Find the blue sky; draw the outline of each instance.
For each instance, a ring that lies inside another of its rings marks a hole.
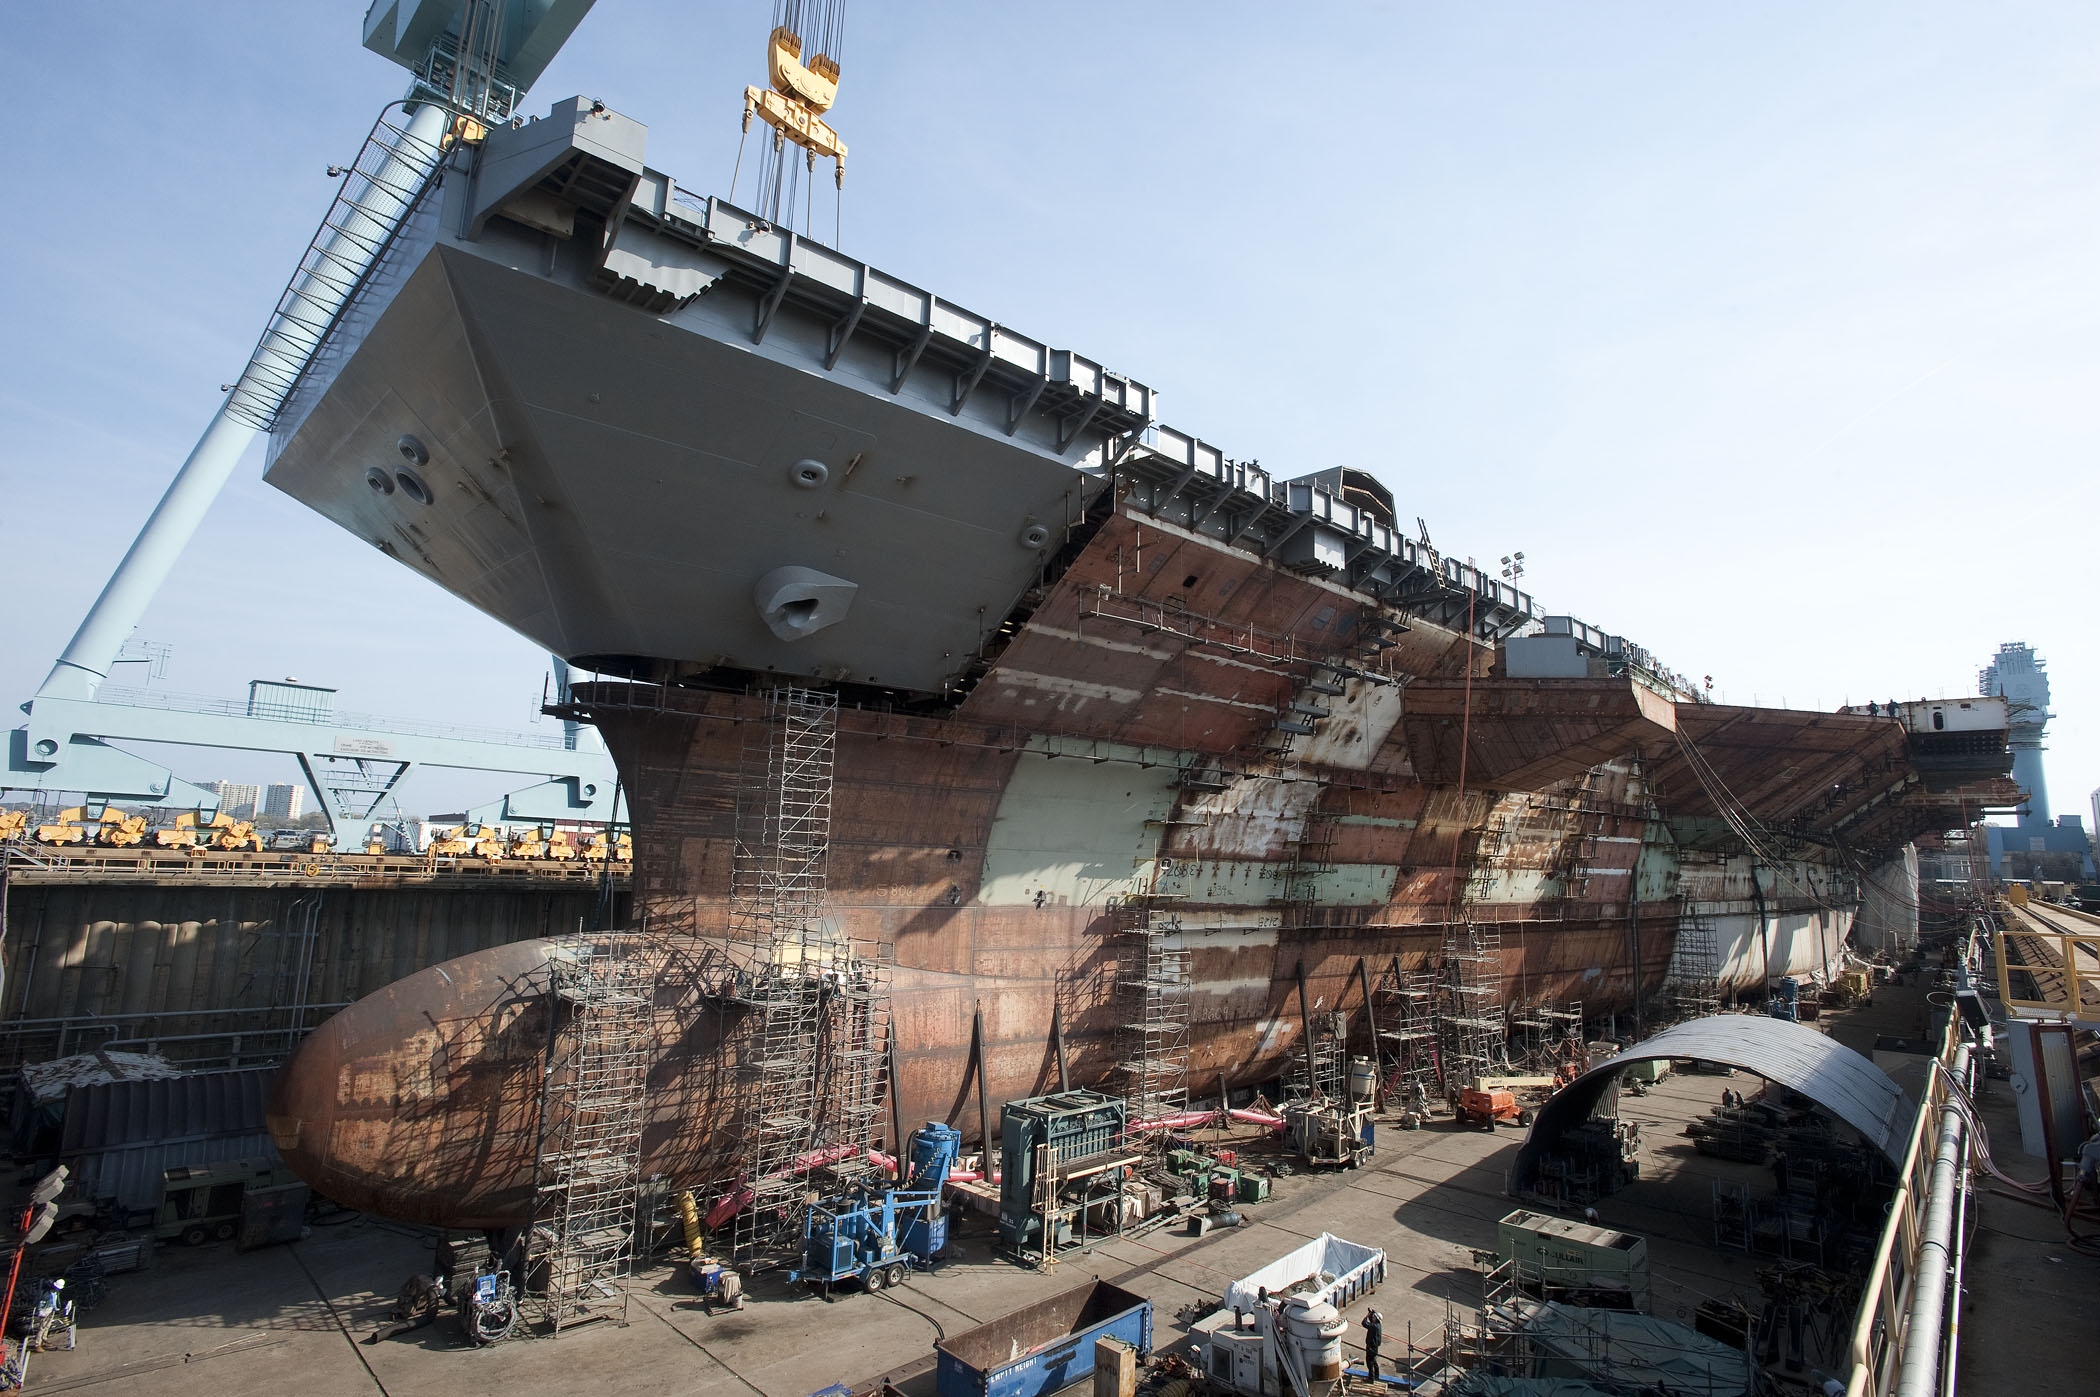
[[[1488,560],[1521,548],[1547,605],[1632,637],[1729,698],[1806,706],[1968,691],[1999,640],[2027,639],[2048,658],[2057,697],[2049,776],[2058,811],[2081,813],[2100,776],[2092,538],[2100,497],[2100,7],[2084,4],[1137,6],[1068,2],[1056,6],[854,5],[835,123],[853,146],[843,218],[846,250],[1023,331],[1104,360],[1160,389],[1165,420],[1286,475],[1344,463],[1377,472],[1446,549]],[[13,596],[0,647],[0,692],[30,694],[240,367],[332,191],[323,167],[349,157],[403,75],[359,46],[357,4],[108,4],[19,8],[0,65],[12,102],[12,215],[0,228],[0,475]],[[176,646],[169,688],[231,695],[258,675],[335,684],[347,709],[530,727],[545,656],[262,484],[257,460],[240,472],[139,633]],[[766,4],[601,0],[527,105],[585,92],[650,126],[650,162],[701,192],[727,186],[744,83],[761,78]],[[230,755],[182,763],[190,777],[288,777],[274,760]],[[450,804],[502,788],[433,775],[409,803]]]

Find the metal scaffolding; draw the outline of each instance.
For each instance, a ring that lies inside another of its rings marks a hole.
[[[1491,922],[1454,921],[1447,926],[1444,940],[1437,1028],[1447,1096],[1469,1088],[1479,1076],[1502,1073],[1507,1068],[1507,1027],[1502,997],[1499,927]]]
[[[783,686],[770,692],[759,739],[746,742],[737,795],[737,844],[732,875],[729,953],[736,966],[737,998],[751,1009],[740,1046],[737,1120],[746,1202],[737,1215],[734,1244],[737,1261],[753,1264],[778,1245],[798,1236],[811,1173],[822,1168],[841,1181],[871,1169],[867,1156],[881,1108],[893,949],[887,942],[862,949],[824,912],[836,738],[837,698],[833,692]]]
[[[1180,933],[1178,916],[1140,900],[1126,899],[1112,910],[1117,956],[1115,992],[1119,1076],[1129,1122],[1155,1120],[1184,1109],[1187,1098],[1186,1074],[1190,1043],[1190,952],[1184,947],[1167,944]]]
[[[1574,1076],[1587,1068],[1587,1041],[1581,1000],[1563,1003],[1540,1001],[1512,1010],[1509,1017],[1510,1038],[1507,1055],[1521,1072],[1543,1075],[1570,1070]]]
[[[547,1276],[542,1315],[558,1335],[565,1326],[603,1317],[626,1321],[640,1183],[641,1144],[653,1034],[654,969],[634,954],[633,937],[608,931],[567,946],[549,962],[554,1014],[553,1055],[543,1092],[532,1265]]]
[[[1339,1011],[1323,1011],[1309,1014],[1312,1035],[1309,1053],[1295,1054],[1293,1067],[1284,1084],[1286,1096],[1321,1101],[1343,1100],[1346,1085],[1347,1053],[1347,1016]]]
[[[1716,929],[1711,921],[1687,910],[1678,918],[1677,935],[1663,989],[1672,1015],[1678,1021],[1707,1017],[1719,1012],[1720,1002],[1719,978],[1720,961]]]
[[[1437,995],[1434,976],[1426,972],[1402,973],[1396,958],[1387,966],[1372,991],[1376,1011],[1378,1070],[1383,1098],[1389,1106],[1412,1111],[1425,1109],[1430,1098],[1436,1094],[1439,1074],[1436,1034]]]

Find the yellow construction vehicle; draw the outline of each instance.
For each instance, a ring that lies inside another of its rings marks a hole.
[[[443,857],[459,857],[472,853],[477,838],[469,833],[467,826],[459,825],[443,829],[433,836],[426,850],[427,856],[433,859]]]
[[[19,840],[27,830],[28,814],[27,810],[0,810],[0,842],[9,842]]]
[[[208,847],[215,850],[228,851],[250,850],[261,853],[263,846],[262,837],[251,821],[238,820],[217,811],[209,827]]]
[[[556,829],[547,835],[542,857],[552,861],[575,861],[579,854],[579,847],[571,841],[568,831]]]
[[[144,816],[127,814],[114,808],[106,808],[103,813],[96,837],[97,844],[113,847],[129,847],[142,844],[148,833],[148,822]]]
[[[613,863],[632,863],[632,839],[626,832],[611,837],[601,829],[588,836],[582,850],[582,859],[592,862],[605,862],[609,857]]]
[[[514,859],[537,860],[548,858],[550,845],[557,833],[550,824],[512,832],[507,856]]]
[[[154,841],[157,847],[168,848],[193,849],[198,846],[197,815],[193,812],[184,812],[176,817],[173,825],[154,830]]]
[[[198,812],[185,812],[177,816],[173,825],[153,831],[157,847],[184,849],[194,853],[212,850],[227,851],[249,849],[261,852],[262,840],[252,822],[237,820],[222,811],[216,811],[207,819],[200,819]]]
[[[82,808],[76,807],[60,811],[56,823],[36,826],[34,836],[37,842],[50,845],[74,845],[88,843],[89,833],[82,821],[84,813]]]
[[[470,851],[473,856],[490,860],[501,860],[507,855],[508,843],[505,832],[496,827],[484,825],[477,828]]]

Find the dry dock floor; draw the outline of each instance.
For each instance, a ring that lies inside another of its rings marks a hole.
[[[930,1397],[933,1343],[1097,1275],[1155,1302],[1155,1344],[1165,1349],[1213,1307],[1225,1284],[1324,1231],[1387,1250],[1389,1279],[1371,1300],[1384,1314],[1390,1359],[1410,1336],[1432,1345],[1453,1307],[1470,1307],[1480,1295],[1471,1249],[1492,1247],[1496,1220],[1514,1207],[1502,1181],[1522,1136],[1510,1128],[1490,1134],[1444,1122],[1412,1133],[1381,1125],[1377,1157],[1358,1171],[1283,1177],[1271,1202],[1245,1207],[1246,1225],[1196,1238],[1162,1230],[1065,1255],[1048,1275],[994,1258],[988,1219],[969,1217],[948,1261],[897,1291],[821,1298],[762,1285],[743,1313],[707,1314],[676,1266],[655,1264],[636,1277],[628,1326],[584,1325],[557,1339],[520,1337],[484,1351],[469,1347],[450,1313],[427,1328],[373,1345],[362,1342],[380,1325],[402,1279],[430,1264],[429,1234],[363,1219],[315,1230],[306,1242],[241,1255],[224,1246],[161,1249],[151,1270],[114,1278],[108,1299],[85,1318],[77,1351],[31,1356],[31,1390],[226,1396],[296,1393],[303,1397],[485,1393],[721,1393],[741,1397],[803,1397],[840,1381],[859,1388],[886,1374],[914,1397]],[[1643,1097],[1623,1096],[1621,1116],[1643,1126],[1642,1181],[1599,1204],[1604,1223],[1649,1237],[1658,1315],[1681,1320],[1704,1297],[1755,1299],[1758,1258],[1712,1247],[1711,1180],[1740,1178],[1768,1191],[1769,1170],[1697,1156],[1680,1132],[1729,1088],[1755,1087],[1741,1075],[1669,1077]],[[1975,1391],[2076,1391],[2064,1322],[2092,1324],[2100,1262],[2046,1242],[2053,1219],[2019,1204],[1986,1205],[1964,1312],[1963,1368]],[[1897,993],[1826,1024],[1840,1041],[1868,1049],[1874,1035],[1921,1030],[1923,998]],[[2020,1159],[2010,1119],[2001,1135],[2000,1159]]]
[[[1160,1231],[1068,1254],[1046,1275],[992,1257],[987,1219],[972,1219],[951,1260],[898,1291],[823,1299],[763,1286],[743,1313],[707,1314],[675,1266],[656,1264],[637,1277],[628,1326],[586,1325],[557,1338],[519,1338],[483,1351],[468,1346],[451,1314],[418,1332],[367,1345],[404,1277],[430,1263],[427,1233],[364,1220],[318,1229],[302,1243],[239,1255],[224,1246],[161,1249],[151,1270],[114,1278],[108,1299],[84,1320],[78,1350],[31,1356],[31,1387],[38,1391],[334,1397],[338,1394],[583,1393],[722,1393],[753,1397],[802,1397],[837,1382],[859,1385],[891,1372],[908,1392],[929,1391],[933,1342],[1098,1275],[1154,1301],[1156,1344],[1176,1342],[1231,1281],[1324,1231],[1387,1249],[1390,1277],[1372,1300],[1384,1313],[1390,1359],[1408,1336],[1434,1343],[1451,1304],[1472,1305],[1480,1289],[1470,1249],[1493,1246],[1495,1221],[1515,1205],[1503,1195],[1503,1176],[1522,1136],[1509,1128],[1491,1134],[1442,1123],[1414,1132],[1381,1128],[1378,1156],[1362,1170],[1281,1178],[1272,1202],[1245,1207],[1246,1225],[1196,1238]],[[1710,1249],[1709,1176],[1748,1168],[1696,1157],[1679,1133],[1685,1120],[1717,1102],[1726,1077],[1669,1078],[1644,1098],[1625,1100],[1624,1115],[1644,1122],[1643,1184],[1603,1202],[1605,1222],[1650,1236],[1661,1312],[1754,1287],[1754,1261]]]

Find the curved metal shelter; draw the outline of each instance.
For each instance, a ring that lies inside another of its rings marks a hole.
[[[1745,1070],[1799,1092],[1858,1131],[1893,1163],[1899,1165],[1915,1108],[1892,1079],[1868,1058],[1799,1023],[1758,1015],[1722,1014],[1691,1020],[1671,1027],[1586,1072],[1542,1106],[1517,1156],[1512,1177],[1518,1188],[1528,1184],[1540,1153],[1561,1135],[1585,1121],[1622,1070],[1636,1061],[1693,1057]]]

